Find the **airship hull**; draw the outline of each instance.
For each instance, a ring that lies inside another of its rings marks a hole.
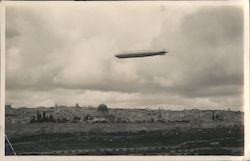
[[[161,55],[165,55],[167,53],[164,49],[163,51],[158,51],[142,52],[134,52],[119,54],[118,54],[114,56],[120,59],[125,58],[130,58],[145,57],[154,56]]]

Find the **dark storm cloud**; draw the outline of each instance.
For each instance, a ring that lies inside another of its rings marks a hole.
[[[18,31],[9,29],[6,31],[6,39],[11,39],[19,35]]]
[[[178,77],[171,89],[182,95],[189,97],[211,96],[220,95],[238,95],[243,92],[243,15],[242,8],[238,7],[225,6],[221,7],[213,7],[205,7],[194,13],[183,17],[178,27],[174,29],[171,33],[167,31],[169,22],[167,20],[163,23],[162,30],[159,37],[156,38],[153,42],[155,46],[159,46],[164,43],[169,44],[170,52],[173,56],[175,63],[170,69],[165,69],[174,72]]]
[[[192,37],[194,43],[200,42],[199,45],[202,45],[215,47],[234,42],[237,40],[239,41],[243,41],[243,11],[241,7],[229,6],[222,7],[205,7],[199,11],[194,14],[188,15],[182,18],[183,20],[181,27],[181,31],[184,37],[190,38]]]

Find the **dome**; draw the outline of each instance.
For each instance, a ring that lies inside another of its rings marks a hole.
[[[107,112],[108,111],[108,107],[104,104],[100,104],[97,109],[98,111],[103,112]]]

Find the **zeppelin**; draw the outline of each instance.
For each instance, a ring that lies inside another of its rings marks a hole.
[[[120,58],[118,59],[131,58],[144,57],[155,56],[160,55],[164,55],[169,52],[165,51],[165,49],[162,50],[156,51],[143,51],[129,52],[115,55],[115,57]]]

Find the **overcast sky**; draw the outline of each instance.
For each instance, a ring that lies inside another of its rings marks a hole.
[[[6,6],[6,104],[12,104],[16,107],[25,106],[29,107],[36,106],[73,105],[78,102],[81,106],[90,105],[95,106],[103,102],[111,107],[164,107],[174,109],[193,108],[230,109],[242,110],[243,101],[243,6],[231,5],[198,5],[178,4],[180,5],[158,3],[154,5],[148,3],[141,5],[134,3],[105,5],[91,2],[80,5],[45,6],[19,5]],[[155,49],[159,50],[165,48],[169,53],[164,56],[130,59],[117,59],[114,55],[122,51]]]

